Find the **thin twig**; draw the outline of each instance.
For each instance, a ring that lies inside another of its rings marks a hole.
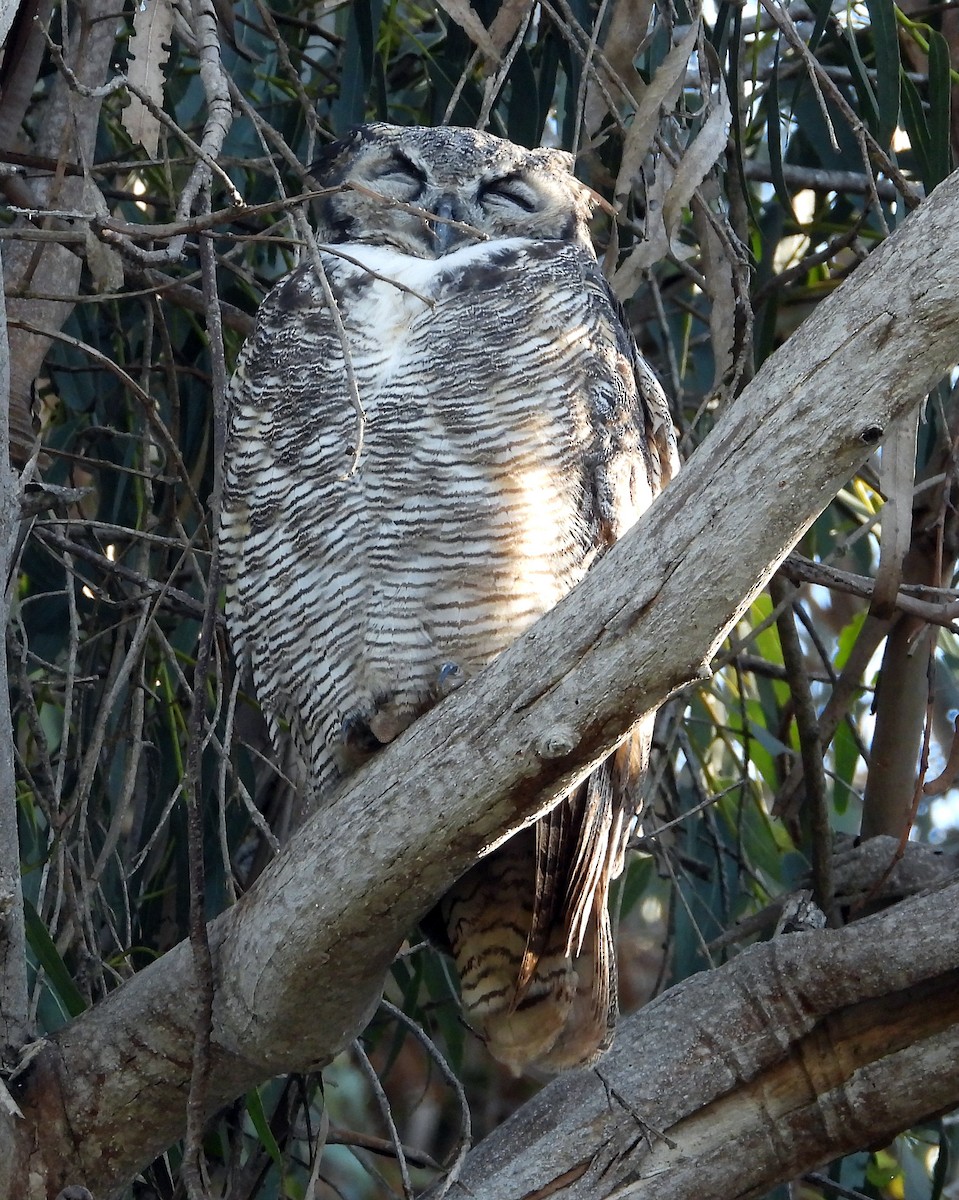
[[[296,229],[307,246],[314,272],[323,292],[329,314],[339,339],[343,357],[347,387],[356,418],[356,434],[352,462],[344,478],[350,478],[357,472],[362,451],[365,433],[366,416],[358,388],[351,349],[336,299],[332,291],[316,240],[303,212],[301,208],[293,213]]]
[[[760,0],[762,5],[783,32],[787,39],[806,64],[808,76],[818,95],[823,92],[842,114],[861,145],[864,166],[868,168],[871,160],[875,160],[881,170],[895,185],[902,196],[908,208],[915,208],[922,198],[865,127],[831,78],[811,52],[796,28],[787,10],[775,0]],[[874,180],[870,191],[881,220],[881,207],[878,196],[875,192],[875,181],[870,171],[868,176]]]
[[[214,990],[212,957],[206,921],[201,772],[201,755],[206,717],[206,692],[215,638],[217,597],[219,589],[219,564],[218,543],[214,537],[203,619],[198,646],[188,730],[186,785],[190,898],[190,937],[197,983],[193,1059],[188,1101],[183,1166],[183,1177],[191,1200],[202,1200],[206,1193],[202,1180],[202,1140],[206,1117],[209,1081]],[[204,292],[207,298],[207,325],[213,385],[214,484],[210,505],[210,516],[214,529],[219,516],[225,434],[226,375],[216,282],[216,259],[210,235],[201,235],[200,253]],[[209,189],[204,190],[204,201],[209,204]]]
[[[793,582],[803,582],[824,587],[866,599],[871,599],[875,586],[874,579],[844,571],[825,563],[817,563],[792,552],[781,566],[780,571]],[[952,599],[939,605],[922,599],[912,593],[933,594],[943,594],[942,590],[914,585],[900,588],[894,599],[894,607],[904,613],[916,617],[929,623],[942,626],[955,633],[959,633],[959,600]]]
[[[388,1098],[371,1062],[359,1040],[354,1040],[353,1049],[363,1074],[366,1078],[376,1100],[393,1145],[402,1183],[405,1200],[413,1200],[413,1190],[403,1146],[397,1130]]]
[[[813,892],[817,904],[831,921],[834,907],[834,888],[832,870],[832,841],[829,820],[829,806],[823,760],[824,749],[792,606],[795,593],[777,574],[769,581],[769,590],[772,601],[779,611],[777,623],[799,740],[805,790],[805,809],[812,854]]]
[[[446,1173],[446,1177],[435,1193],[434,1200],[441,1200],[458,1179],[467,1154],[472,1144],[471,1116],[467,1097],[459,1079],[435,1044],[422,1027],[405,1013],[385,999],[381,999],[380,1008],[394,1019],[404,1025],[426,1051],[456,1095],[460,1112],[460,1139],[456,1154]]]
[[[475,127],[479,130],[483,130],[487,127],[493,106],[503,87],[517,55],[522,46],[534,12],[534,5],[531,1],[528,7],[507,53],[503,58],[495,75],[487,79],[482,106]],[[604,6],[608,0],[603,0]]]

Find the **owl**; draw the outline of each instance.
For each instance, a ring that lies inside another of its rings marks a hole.
[[[318,209],[319,264],[311,257],[280,282],[264,300],[231,384],[220,541],[228,626],[239,663],[249,670],[275,742],[291,737],[307,774],[311,803],[322,803],[342,779],[450,692],[477,674],[574,587],[603,553],[634,524],[678,467],[674,433],[664,393],[637,349],[597,263],[588,232],[593,193],[573,176],[572,156],[552,149],[529,149],[472,129],[403,127],[373,122],[331,145],[311,171],[324,190]],[[473,867],[431,914],[457,964],[465,1016],[494,1056],[518,1072],[530,1066],[553,1072],[594,1061],[610,1042],[616,1011],[615,957],[606,899],[635,819],[650,736],[646,721],[548,814]]]

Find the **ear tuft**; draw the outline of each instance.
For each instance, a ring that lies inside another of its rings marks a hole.
[[[351,155],[372,133],[373,125],[356,125],[342,137],[322,148],[317,157],[309,166],[308,171],[317,181],[322,182],[337,173],[347,155]]]

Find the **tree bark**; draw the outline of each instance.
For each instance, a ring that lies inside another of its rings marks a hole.
[[[953,175],[832,295],[765,366],[635,530],[614,547],[578,589],[506,652],[473,684],[452,695],[343,787],[235,907],[210,924],[216,983],[210,1104],[218,1105],[274,1073],[322,1064],[360,1029],[375,1002],[391,957],[409,928],[477,857],[541,813],[620,739],[635,720],[703,671],[721,640],[798,537],[875,447],[889,423],[917,403],[955,361],[959,331],[959,175]],[[117,1186],[182,1133],[190,1065],[193,972],[189,947],[181,944],[55,1036],[16,1082],[27,1121],[16,1127],[23,1196],[52,1196],[67,1183],[83,1183],[98,1196]],[[739,1025],[718,1026],[688,1053],[713,1054],[723,1088],[672,1098],[674,1116],[693,1121],[688,1148],[712,1162],[717,1138],[731,1139],[740,1119],[756,1111],[747,1089],[738,1108],[735,1065],[757,1037],[781,1056],[783,1039],[796,1041],[812,1107],[837,1087],[829,1042],[816,1034],[822,1009],[804,992],[788,992],[796,1012],[785,1033],[756,1019],[789,976],[774,968],[788,953],[778,945],[745,955],[725,974],[744,1007]],[[854,951],[865,925],[821,936],[836,958],[832,974],[842,1014],[888,994],[858,973]],[[759,1123],[753,1141],[780,1155],[788,1173],[842,1131],[831,1116],[815,1148],[766,1097],[767,1108],[783,1128]],[[939,991],[913,1032],[931,1056],[922,1063],[938,1079],[934,1045],[944,1046],[959,1012]],[[683,996],[698,988],[697,1012],[710,1007],[714,975],[710,973],[657,1003],[652,1017],[676,1005],[686,1024]],[[931,904],[903,928],[903,948],[925,929],[934,945],[947,916]],[[921,981],[903,974],[893,990],[905,1006]],[[931,988],[959,963],[943,954],[928,979]],[[676,1060],[658,1086],[679,1089]],[[896,939],[887,929],[875,942],[888,955]],[[848,1034],[849,1054],[868,1029]],[[633,1053],[622,1037],[614,1061]],[[779,1060],[764,1056],[759,1078]],[[588,1117],[570,1112],[578,1132]]]
[[[54,331],[61,329],[74,309],[83,263],[83,257],[64,245],[9,242],[4,264],[10,323],[11,370],[9,416],[13,459],[26,462],[35,441],[30,413],[32,388],[50,347],[51,339],[18,326],[17,322]],[[38,155],[58,163],[87,164],[93,160],[102,99],[77,94],[65,77],[59,76],[43,106],[36,139],[29,148]],[[67,62],[83,85],[96,88],[105,82],[116,43],[116,5],[110,0],[86,0],[77,6],[74,38],[64,49]],[[38,13],[39,24],[25,30],[26,48],[12,68],[15,95],[12,103],[0,103],[0,129],[7,140],[0,144],[13,150],[33,87],[43,45],[42,28],[49,22],[50,10],[44,5]],[[104,203],[91,179],[75,176],[58,178],[53,174],[33,180],[29,191],[19,177],[15,183],[25,191],[15,201],[23,205],[90,211],[95,195]],[[33,291],[41,296],[62,296],[68,299],[31,299]]]

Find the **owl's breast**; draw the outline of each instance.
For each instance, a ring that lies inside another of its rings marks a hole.
[[[584,250],[564,243],[545,245],[514,239],[463,248],[439,259],[417,259],[383,247],[343,245],[349,259],[323,253],[339,320],[333,320],[312,267],[294,271],[265,310],[238,376],[223,543],[244,546],[231,571],[254,601],[236,621],[248,621],[254,656],[269,645],[288,691],[309,744],[336,745],[345,713],[378,711],[380,732],[397,729],[435,700],[447,680],[475,674],[574,587],[603,548],[601,506],[629,515],[628,497],[617,481],[643,465],[630,448],[622,415],[635,407],[602,281]]]
[[[364,261],[375,271],[343,293],[344,314],[365,421],[364,450],[355,475],[337,482],[340,531],[354,530],[348,557],[363,558],[368,581],[368,610],[371,614],[418,613],[418,626],[439,655],[478,669],[578,583],[597,551],[584,466],[592,436],[583,396],[589,377],[588,329],[582,319],[558,333],[555,310],[543,300],[549,280],[523,274],[525,241],[464,250],[440,260],[412,260],[379,247],[365,248]],[[335,426],[341,439],[352,440],[353,416],[342,406]],[[375,636],[385,644],[396,636],[393,628]]]

